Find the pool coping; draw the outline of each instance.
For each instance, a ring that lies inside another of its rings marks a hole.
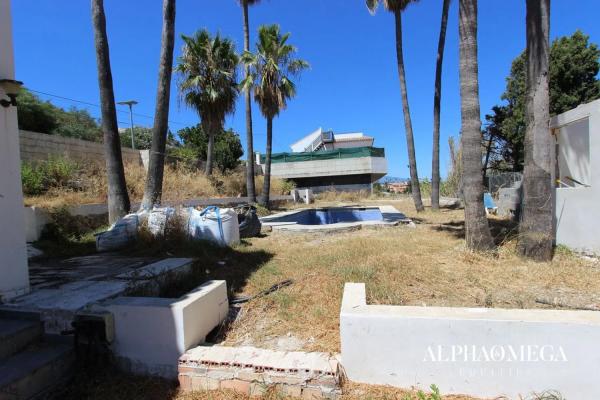
[[[400,224],[404,224],[410,227],[415,226],[412,220],[392,206],[386,205],[382,206],[344,206],[322,207],[311,207],[301,208],[290,211],[283,212],[260,218],[262,224],[267,227],[271,227],[273,231],[280,231],[304,233],[309,232],[331,232],[348,231],[360,229],[364,226],[370,227],[387,226],[396,226]],[[379,221],[367,221],[345,222],[322,225],[305,225],[294,222],[271,222],[271,220],[296,214],[308,210],[320,209],[322,208],[339,208],[343,209],[360,208],[378,208],[383,216],[383,220]]]

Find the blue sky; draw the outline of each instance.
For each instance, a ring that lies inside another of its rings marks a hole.
[[[389,165],[389,175],[408,177],[406,146],[396,67],[393,16],[381,9],[375,17],[368,13],[362,0],[263,0],[261,4],[251,8],[252,40],[260,24],[277,23],[292,34],[290,41],[298,47],[300,57],[310,62],[311,68],[298,80],[298,95],[274,123],[274,151],[288,151],[290,143],[320,126],[339,132],[361,131],[376,138],[375,145],[385,147]],[[99,100],[89,0],[12,0],[17,78],[31,89],[97,104]],[[136,112],[147,115],[154,115],[161,26],[161,0],[105,0],[115,94],[117,100],[134,99],[139,101]],[[409,7],[404,16],[404,50],[409,98],[416,144],[419,175],[423,179],[431,174],[432,101],[436,53],[442,1],[423,0]],[[482,117],[499,100],[512,59],[523,50],[525,43],[525,0],[479,0],[479,55],[480,89]],[[178,0],[177,9],[175,57],[179,55],[182,43],[179,34],[190,34],[201,27],[232,37],[241,51],[243,47],[241,10],[236,0]],[[441,129],[442,173],[446,172],[448,161],[447,141],[449,136],[457,137],[460,127],[457,25],[457,0],[451,6],[444,64]],[[593,42],[600,43],[600,3],[596,0],[552,0],[551,37],[569,35],[579,28],[589,35]],[[178,104],[175,84],[173,84],[169,127],[174,131],[199,122],[196,113]],[[254,106],[255,150],[264,150],[266,123]],[[244,143],[245,131],[244,105],[240,97],[236,112],[226,123],[240,134]],[[87,109],[96,117],[100,109],[41,95],[62,107],[76,106]],[[137,125],[152,125],[152,118],[135,117]],[[128,126],[128,114],[118,113],[120,126]]]

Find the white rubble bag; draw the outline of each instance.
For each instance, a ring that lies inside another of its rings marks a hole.
[[[228,208],[221,209],[215,206],[210,206],[201,211],[192,208],[188,209],[188,219],[187,230],[189,237],[193,240],[207,240],[215,242],[222,246],[229,246],[239,243],[240,239],[238,217],[234,209]]]
[[[116,250],[124,248],[132,242],[136,241],[139,223],[139,218],[137,214],[128,214],[114,223],[107,231],[96,234],[96,248],[99,252]]]
[[[150,233],[155,237],[164,237],[167,223],[175,214],[175,209],[171,207],[167,207],[163,208],[154,208],[149,214],[147,220],[147,226]]]

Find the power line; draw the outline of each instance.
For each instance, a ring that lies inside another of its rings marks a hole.
[[[98,108],[101,108],[101,106],[97,104],[81,100],[71,98],[46,92],[35,90],[27,87],[25,88],[31,92],[64,100],[72,102],[86,105]],[[153,119],[153,117],[151,116],[139,113],[133,113],[134,116],[142,117],[144,118]],[[168,120],[168,123],[183,126],[188,126],[190,125],[175,121]],[[273,144],[277,147],[282,147],[278,140],[272,137]],[[123,110],[117,108],[116,111],[120,113],[129,114],[129,111]],[[129,125],[129,122],[117,121],[120,124],[125,125]],[[102,118],[94,118],[99,122]]]
[[[35,93],[43,95],[57,98],[94,107],[101,108],[101,106],[97,104],[58,95],[40,91],[29,88],[25,88],[28,90]],[[139,113],[133,113],[134,117],[135,116],[152,119],[155,117]],[[169,120],[168,122],[172,124],[184,126],[189,125],[180,122],[174,121]],[[116,109],[117,112],[129,114],[129,112],[121,109]],[[120,124],[124,122],[118,121]],[[130,123],[125,123],[128,124]]]

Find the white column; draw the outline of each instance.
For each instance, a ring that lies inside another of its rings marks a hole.
[[[11,106],[7,108],[0,106],[0,302],[25,293],[29,292],[29,280],[25,236],[23,196],[21,184],[19,138],[16,107]],[[0,0],[0,79],[14,79],[15,75],[12,36],[12,26],[10,4],[10,0]],[[5,93],[0,87],[0,98],[7,98]]]

